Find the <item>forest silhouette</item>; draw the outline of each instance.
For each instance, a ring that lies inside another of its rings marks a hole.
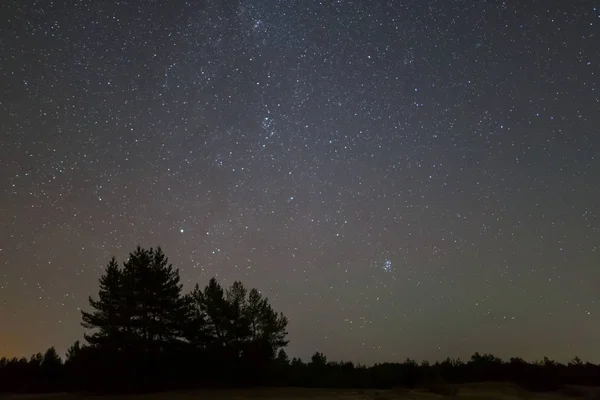
[[[228,288],[223,288],[213,277],[203,289],[197,284],[190,293],[183,293],[178,269],[174,268],[160,248],[144,249],[138,245],[121,267],[113,256],[100,278],[97,298],[90,297],[88,310],[82,312],[82,325],[86,330],[83,344],[77,341],[68,349],[64,363],[54,348],[27,358],[0,359],[0,393],[96,392],[101,393],[145,392],[212,387],[288,386],[331,388],[362,388],[423,387],[438,394],[453,395],[450,383],[502,381],[515,383],[529,391],[548,391],[561,389],[565,385],[600,385],[600,366],[576,358],[566,365],[547,359],[532,363],[513,357],[507,362],[492,355],[475,353],[468,362],[449,358],[442,362],[419,364],[409,359],[401,363],[377,364],[369,367],[348,362],[328,362],[324,354],[316,352],[308,363],[296,358],[290,360],[285,351],[288,319],[273,309],[268,300],[256,289],[247,290],[241,282],[235,282]]]

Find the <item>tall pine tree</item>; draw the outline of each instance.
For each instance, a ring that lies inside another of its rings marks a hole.
[[[138,247],[124,264],[123,279],[125,290],[125,302],[132,315],[131,324],[141,341],[144,351],[162,351],[173,345],[179,344],[183,337],[183,322],[187,317],[188,312],[187,303],[187,298],[182,295],[179,271],[169,264],[168,259],[160,248],[146,250],[138,246]]]
[[[116,259],[112,258],[100,280],[99,300],[95,300],[90,297],[89,302],[93,312],[82,311],[82,325],[88,329],[93,329],[94,333],[84,336],[91,346],[104,347],[109,346],[118,349],[126,348],[133,351],[163,351],[169,346],[180,342],[184,335],[183,328],[188,314],[187,297],[182,296],[179,272],[172,266],[160,248],[145,249],[139,246],[129,256],[122,269],[118,265]]]
[[[93,334],[85,334],[85,339],[93,346],[97,346],[106,348],[111,347],[118,351],[120,345],[123,345],[123,333],[127,328],[129,322],[125,314],[123,299],[122,271],[120,270],[114,255],[109,262],[103,274],[100,278],[99,299],[95,301],[90,295],[89,300],[89,304],[93,311],[91,312],[82,311],[82,326],[87,329],[94,330]]]

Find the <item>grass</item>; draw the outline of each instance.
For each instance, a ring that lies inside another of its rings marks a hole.
[[[198,400],[256,400],[260,399],[275,400],[324,400],[328,399],[343,400],[441,400],[449,398],[457,400],[591,400],[599,400],[598,389],[592,389],[572,387],[558,391],[543,394],[527,392],[515,385],[492,383],[451,385],[455,390],[450,391],[451,395],[442,396],[425,389],[408,390],[404,389],[380,390],[320,389],[288,388],[271,388],[240,390],[204,390],[192,392],[178,392],[142,395],[120,396],[96,396],[69,394],[0,396],[0,399],[45,400]]]

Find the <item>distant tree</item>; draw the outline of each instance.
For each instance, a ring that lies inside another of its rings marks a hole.
[[[292,383],[290,379],[291,377],[290,359],[283,348],[278,351],[273,368],[270,370],[272,371],[271,376],[272,377],[271,381],[278,385],[282,385],[286,386]]]
[[[283,348],[279,349],[279,350],[276,358],[279,365],[285,366],[289,366],[290,364],[290,360],[287,354]]]
[[[42,363],[44,360],[44,356],[40,353],[39,352],[33,355],[32,355],[29,361],[29,365],[36,368],[41,367]]]
[[[319,352],[315,352],[311,358],[310,366],[311,365],[317,367],[319,367],[327,365],[327,358],[324,354]]]
[[[76,340],[67,350],[65,363],[68,363],[73,361],[80,355],[82,350],[81,345],[79,340]]]
[[[305,366],[304,362],[299,358],[293,357],[290,363],[291,366],[296,367],[301,367]]]
[[[27,365],[22,364],[19,373],[21,377],[27,380],[25,381],[21,387],[23,391],[31,392],[35,392],[41,390],[41,381],[43,378],[42,364],[44,360],[44,356],[40,353],[36,353],[30,357]]]
[[[552,360],[545,356],[544,355],[543,361],[543,365],[546,367],[554,367],[558,366],[558,363],[556,361]]]
[[[45,353],[41,365],[42,367],[48,369],[53,369],[61,367],[63,365],[61,357],[58,354],[54,347],[50,347]]]
[[[413,367],[418,367],[418,365],[416,361],[412,359],[408,358],[406,358],[403,365]]]
[[[526,363],[522,358],[516,357],[512,357],[509,359],[509,363],[513,365],[525,365]]]
[[[477,352],[471,356],[471,363],[480,364],[502,364],[502,360],[499,358],[491,354],[484,354],[482,355]]]
[[[54,347],[50,347],[44,354],[41,364],[41,372],[42,378],[40,384],[40,389],[45,392],[53,392],[58,390],[62,387],[63,369],[63,363],[61,358],[58,354]]]
[[[568,366],[579,367],[583,366],[584,364],[582,360],[578,357],[577,356],[573,358],[571,362],[569,362]]]

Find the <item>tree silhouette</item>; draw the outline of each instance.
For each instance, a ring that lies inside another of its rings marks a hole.
[[[87,329],[92,329],[96,331],[91,334],[84,334],[85,339],[90,345],[106,347],[111,346],[116,348],[122,340],[122,333],[124,332],[126,323],[128,322],[124,313],[124,299],[122,283],[122,272],[119,267],[115,257],[113,255],[106,268],[104,274],[100,277],[99,284],[99,299],[95,300],[90,296],[88,301],[90,306],[94,311],[92,312],[81,311],[82,315],[82,326]]]
[[[121,351],[160,352],[180,341],[184,333],[184,324],[181,322],[187,318],[187,303],[181,292],[182,288],[178,270],[174,269],[160,248],[146,250],[139,246],[131,253],[121,269],[113,256],[100,280],[99,300],[89,299],[93,312],[81,311],[84,328],[96,330],[90,335],[86,333],[85,338],[90,345],[109,350]]]
[[[190,374],[184,366],[194,364],[205,372],[205,379],[219,379],[224,371],[250,381],[259,381],[258,371],[267,376],[266,370],[274,366],[277,352],[287,345],[287,318],[273,310],[267,299],[256,288],[249,291],[237,280],[225,291],[214,277],[203,290],[197,284],[190,294],[183,295],[178,269],[173,268],[160,248],[145,249],[138,246],[120,268],[113,256],[100,279],[98,301],[90,297],[89,301],[92,311],[82,311],[82,325],[90,331],[84,336],[90,348],[85,351],[77,344],[71,349],[68,357],[70,365],[76,365],[76,360],[90,357],[98,361],[94,366],[98,374],[113,374],[115,386],[153,376],[162,377],[171,374],[171,379],[178,379],[174,369],[165,366],[176,361],[183,371],[181,376]],[[119,373],[110,365],[117,365],[124,370]],[[85,357],[79,357],[78,353],[84,353]]]
[[[289,366],[290,364],[290,360],[287,354],[283,348],[279,349],[279,350],[276,358],[279,365],[284,366]]]
[[[129,259],[124,264],[122,275],[122,287],[124,299],[124,307],[127,326],[129,333],[133,333],[136,344],[141,344],[141,350],[147,352],[162,351],[178,343],[183,334],[182,320],[187,317],[187,307],[186,302],[182,295],[182,287],[178,270],[173,268],[160,248],[146,250],[138,246],[136,250],[130,254]]]
[[[213,277],[202,291],[197,284],[190,296],[190,314],[192,318],[191,325],[199,328],[189,338],[191,342],[201,343],[205,348],[216,349],[226,349],[231,356],[238,358],[251,356],[273,359],[278,350],[286,346],[288,342],[285,338],[288,321],[284,315],[275,313],[267,299],[262,297],[258,290],[252,289],[249,294],[241,282],[235,281],[226,292]]]
[[[577,356],[573,358],[572,361],[569,362],[568,366],[575,366],[580,367],[584,365],[583,361],[578,357]]]
[[[270,305],[267,298],[263,298],[260,292],[256,289],[252,289],[249,294],[247,303],[244,314],[250,329],[251,341],[261,346],[261,350],[265,352],[266,357],[273,358],[279,349],[287,346],[288,342],[286,339],[288,320],[283,314],[277,314]]]
[[[80,354],[82,350],[81,345],[79,340],[77,340],[67,349],[66,356],[65,364],[74,361]]]
[[[122,388],[127,385],[132,390],[145,379],[151,378],[152,383],[159,383],[161,376],[170,372],[165,369],[165,357],[172,357],[184,344],[183,340],[188,318],[188,298],[182,295],[182,288],[178,270],[173,268],[160,248],[145,249],[137,246],[120,268],[114,256],[109,262],[104,273],[101,277],[98,300],[89,299],[92,312],[82,311],[82,326],[91,331],[84,336],[90,347],[83,351],[72,350],[82,353],[79,361],[88,364],[90,359],[96,360],[91,367],[94,374],[107,377],[106,387]]]
[[[54,347],[50,347],[44,354],[41,364],[41,374],[43,378],[41,380],[41,385],[44,390],[42,391],[55,391],[62,386],[63,361],[56,351]]]
[[[90,311],[82,311],[82,324],[87,330],[84,336],[86,345],[77,341],[67,350],[65,364],[53,347],[28,358],[0,358],[0,393],[13,393],[67,391],[127,392],[214,386],[280,385],[314,387],[390,388],[400,386],[411,388],[419,386],[438,394],[453,395],[457,392],[451,384],[471,382],[510,381],[529,391],[570,390],[573,396],[584,397],[580,389],[563,385],[600,385],[600,366],[575,358],[566,365],[544,357],[542,361],[528,362],[520,358],[511,358],[507,363],[492,354],[476,353],[466,362],[450,358],[433,364],[406,359],[405,363],[385,363],[367,367],[347,362],[328,362],[324,353],[316,352],[307,364],[295,356],[291,361],[285,351],[288,319],[282,314],[274,311],[266,297],[256,289],[247,290],[238,280],[225,290],[213,277],[203,289],[197,284],[189,294],[183,294],[178,270],[173,268],[160,248],[144,249],[138,246],[120,268],[115,258],[111,258],[99,281],[98,299],[89,298]]]
[[[201,329],[201,335],[205,341],[201,346],[205,348],[223,348],[227,347],[232,337],[230,332],[232,321],[230,318],[230,306],[225,299],[223,287],[213,277],[202,291],[197,283],[190,296],[190,304],[192,311],[190,315],[194,318],[192,325]]]
[[[324,354],[319,352],[315,352],[311,358],[311,363],[309,364],[315,367],[323,367],[327,365],[327,358]]]
[[[41,365],[42,368],[50,370],[59,368],[63,365],[61,358],[56,351],[54,347],[50,347],[45,353],[42,360]]]
[[[287,317],[274,312],[267,299],[262,296],[258,290],[253,289],[248,292],[241,282],[236,281],[226,291],[213,277],[202,290],[198,284],[188,296],[188,314],[189,318],[186,338],[196,352],[203,353],[212,367],[210,373],[218,375],[218,371],[226,371],[229,375],[236,374],[246,381],[257,382],[269,375],[266,371],[275,366],[276,352],[287,345],[286,335]]]

